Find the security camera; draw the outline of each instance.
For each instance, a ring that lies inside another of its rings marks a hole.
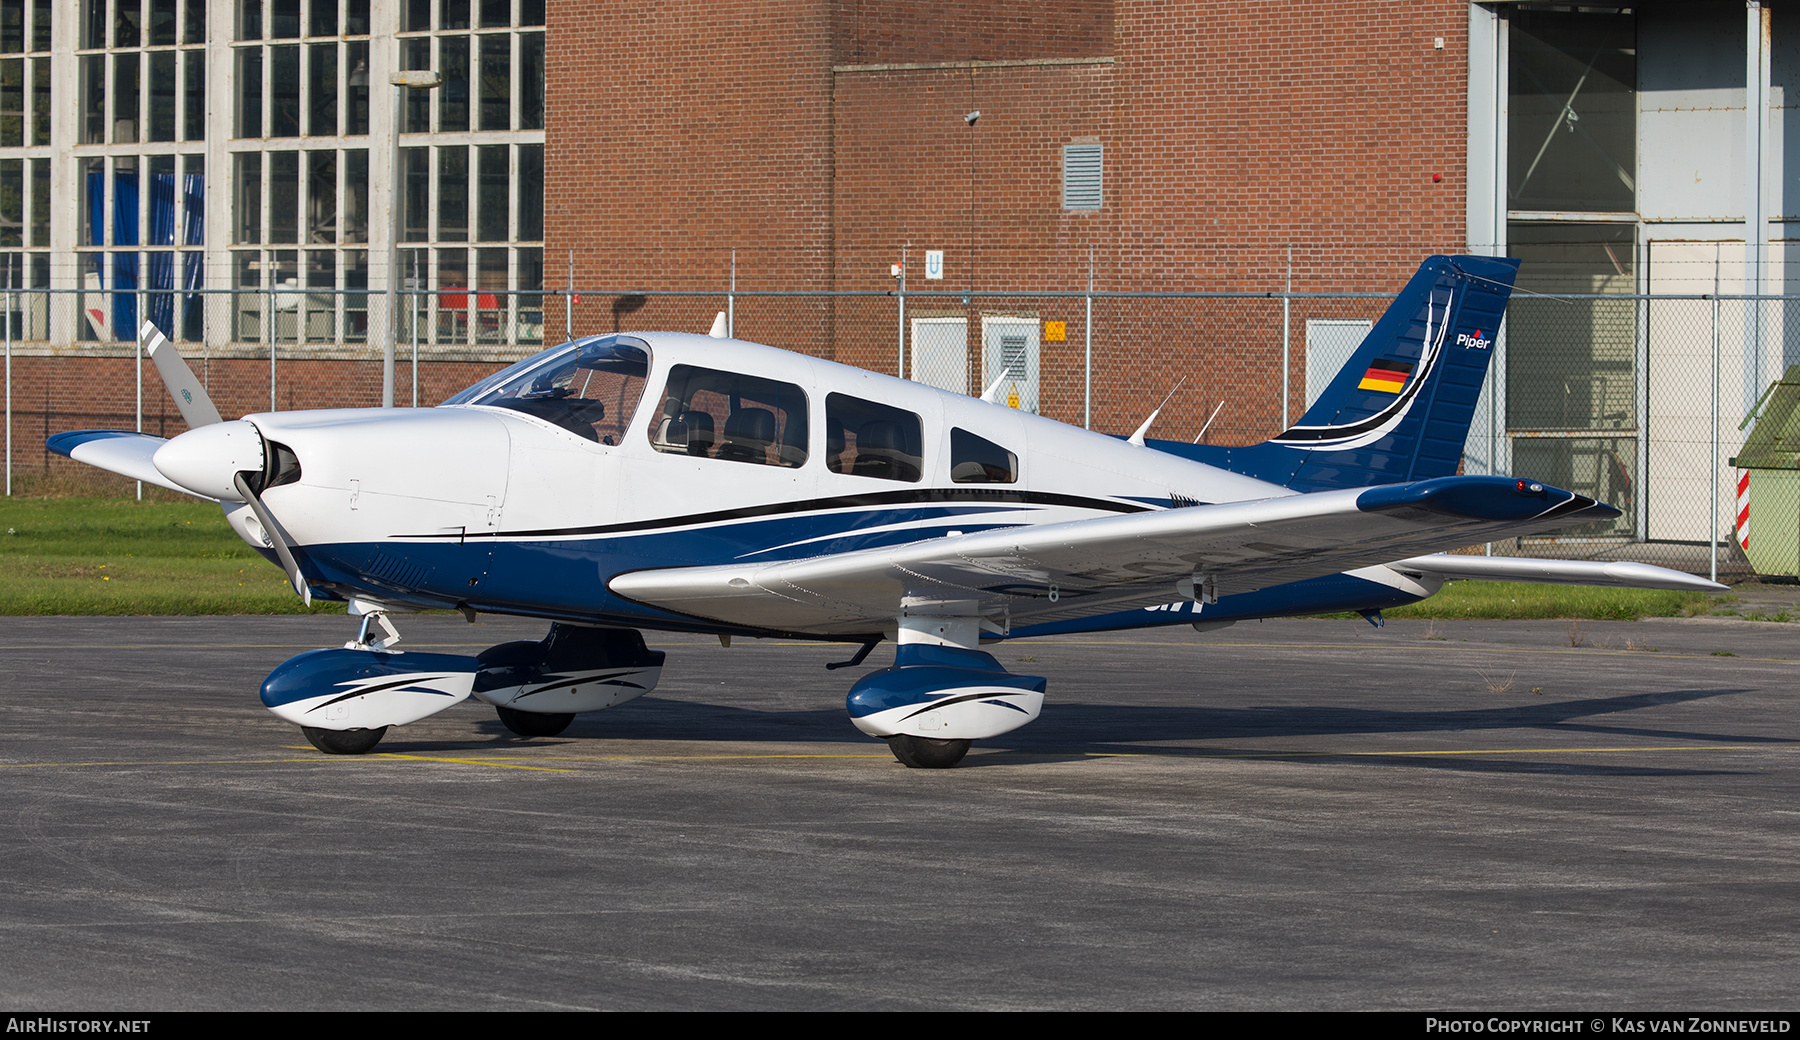
[[[969,112],[963,117],[967,125],[974,126],[982,113],[978,110]]]

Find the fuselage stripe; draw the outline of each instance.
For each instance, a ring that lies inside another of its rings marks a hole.
[[[774,503],[734,509],[596,526],[493,532],[437,532],[425,534],[397,534],[392,537],[431,540],[516,539],[546,537],[571,537],[639,532],[805,512],[824,512],[890,505],[941,503],[1052,505],[1124,513],[1149,511],[1152,507],[1116,500],[1034,491],[998,491],[983,489],[928,488],[911,490]]]

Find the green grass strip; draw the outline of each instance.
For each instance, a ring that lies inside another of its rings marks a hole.
[[[336,613],[343,605],[319,604],[308,610],[290,588],[280,568],[257,555],[229,529],[218,506],[158,491],[143,501],[115,498],[0,498],[0,615],[179,615]],[[1436,596],[1421,603],[1383,612],[1392,619],[1562,619],[1627,620],[1648,616],[1676,616],[1708,612],[1717,600],[1699,593],[1471,581],[1453,583]]]
[[[0,615],[183,615],[340,613],[343,604],[318,604],[309,610],[294,593],[280,567],[264,560],[230,530],[218,505],[157,495],[144,501],[110,498],[0,498]]]

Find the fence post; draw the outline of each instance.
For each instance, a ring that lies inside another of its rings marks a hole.
[[[731,264],[727,301],[726,338],[735,338],[735,295],[736,273],[736,252],[735,247],[731,251]]]
[[[145,271],[141,263],[136,281],[141,288],[133,294],[134,312],[134,327],[127,331],[133,347],[135,383],[135,428],[138,433],[143,433],[143,352],[138,333],[144,316],[144,297],[141,287]],[[140,502],[143,498],[143,481],[136,481],[136,497]]]
[[[905,367],[905,332],[907,247],[903,245],[903,253],[898,275],[897,312],[897,378],[906,379]]]
[[[1709,481],[1709,535],[1710,579],[1716,582],[1718,574],[1718,478],[1719,434],[1720,356],[1719,330],[1720,318],[1720,302],[1717,290],[1717,272],[1715,268],[1715,291],[1713,295],[1712,326],[1710,437],[1710,454],[1707,466]]]
[[[276,345],[274,280],[272,272],[264,271],[265,291],[263,330],[268,344],[269,366],[269,411],[275,411],[277,402]]]
[[[1292,273],[1292,247],[1289,243],[1287,251],[1286,279],[1282,307],[1283,328],[1282,335],[1281,415],[1282,429],[1286,430],[1290,425],[1291,311]]]
[[[1640,261],[1641,283],[1646,293],[1637,300],[1637,322],[1634,367],[1634,410],[1636,414],[1635,459],[1635,476],[1632,489],[1635,513],[1633,534],[1637,542],[1647,542],[1647,507],[1646,498],[1647,484],[1644,479],[1649,455],[1649,441],[1648,330],[1650,310],[1648,297],[1649,275],[1643,261]]]
[[[568,250],[567,273],[567,292],[565,296],[566,341],[573,341],[572,320],[572,311],[574,295],[573,270],[573,252],[572,247]]]
[[[1085,302],[1084,333],[1085,338],[1084,353],[1084,395],[1083,428],[1091,430],[1092,350],[1093,263],[1093,248],[1090,244],[1086,297]]]
[[[5,378],[6,384],[5,417],[6,456],[5,461],[5,493],[9,498],[12,494],[13,427],[12,418],[12,400],[13,392],[11,320],[13,296],[12,265],[12,255],[8,255],[5,306]]]
[[[410,316],[412,348],[411,367],[411,407],[418,408],[419,364],[418,308],[418,288],[420,284],[418,267],[421,250],[413,250],[413,291],[408,297],[411,302]]]

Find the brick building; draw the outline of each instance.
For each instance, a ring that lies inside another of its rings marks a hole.
[[[1081,288],[1092,248],[1104,289],[1267,289],[1281,278],[1289,245],[1333,251],[1372,239],[1394,255],[1334,279],[1333,289],[1391,288],[1394,271],[1411,267],[1419,245],[1460,245],[1464,234],[1469,5],[1459,2],[1360,4],[1095,2],[925,4],[864,2],[740,3],[688,8],[622,2],[596,18],[585,5],[550,3],[546,253],[555,260],[574,250],[576,282],[613,285],[642,279],[661,256],[681,257],[678,278],[713,287],[727,250],[737,247],[743,288],[884,288],[901,245],[946,250],[945,281],[985,288]],[[1096,144],[1104,157],[1100,205],[1075,208],[1063,202],[1064,148]]]
[[[1785,86],[1800,73],[1800,24],[1776,1],[1670,0],[1627,6],[1433,0],[1352,4],[1218,0],[912,3],[895,0],[745,0],[707,4],[485,0],[0,0],[0,272],[64,295],[14,296],[17,413],[29,426],[129,424],[129,343],[109,342],[86,300],[119,327],[142,309],[199,354],[228,409],[375,403],[387,320],[376,296],[394,282],[418,290],[393,328],[419,342],[421,404],[560,336],[627,326],[705,329],[734,275],[739,290],[875,295],[735,300],[737,334],[970,392],[1015,367],[1029,377],[1021,407],[1123,433],[1173,391],[1155,433],[1178,436],[1236,442],[1264,438],[1305,407],[1308,383],[1379,308],[1377,301],[1095,301],[1042,294],[1095,291],[1392,292],[1426,253],[1469,250],[1523,256],[1527,288],[1620,296],[1575,304],[1516,299],[1468,463],[1473,471],[1518,469],[1614,500],[1677,499],[1719,467],[1716,459],[1659,460],[1660,444],[1736,443],[1735,418],[1800,350],[1789,346],[1786,303],[1733,327],[1714,409],[1681,396],[1711,379],[1704,328],[1631,301],[1648,292],[1783,290],[1800,197]],[[401,67],[439,70],[446,86],[390,113],[386,74]],[[1640,508],[1623,523],[1641,537],[1691,537],[1705,525],[1691,518],[1658,533]],[[76,396],[57,387],[72,358],[105,363]],[[910,294],[900,315],[889,267],[905,256]],[[399,272],[381,238],[400,207]],[[708,297],[622,297],[632,290],[691,290]],[[149,426],[170,421],[152,380]],[[924,278],[927,254],[942,252],[942,280]],[[74,396],[91,410],[77,418],[57,409]],[[197,313],[185,288],[216,292]]]
[[[1658,480],[1663,502],[1707,500],[1709,424],[1734,444],[1736,417],[1800,350],[1789,345],[1785,303],[1755,319],[1737,310],[1712,418],[1704,396],[1707,325],[1666,308],[1660,321],[1629,297],[1648,292],[1786,290],[1790,231],[1800,214],[1784,85],[1800,73],[1800,35],[1781,4],[1716,0],[1638,4],[1143,2],[917,4],[875,1],[587,6],[549,4],[545,250],[548,285],[721,289],[735,249],[737,287],[752,290],[892,291],[889,265],[908,255],[911,288],[1022,292],[1084,289],[1107,291],[1392,291],[1429,252],[1500,252],[1525,258],[1525,288],[1620,296],[1572,303],[1519,298],[1468,460],[1473,471],[1515,468],[1629,504]],[[897,329],[893,307],[852,300],[745,321],[740,301],[738,334],[889,371],[910,357],[911,376],[968,392],[1009,361],[995,339],[1027,334],[1038,411],[1124,433],[1177,386],[1158,430],[1191,437],[1223,400],[1214,440],[1259,440],[1304,408],[1307,377],[1372,315],[1351,303],[1289,315],[1243,302],[1161,301],[1105,325],[1097,312],[1093,400],[1066,300],[909,299],[906,329]],[[1706,533],[1704,508],[1657,531],[1643,510],[1630,511],[1615,533],[1689,539]],[[703,319],[654,296],[631,321],[689,327]],[[918,280],[925,251],[943,251],[943,281]],[[1037,339],[1057,321],[1068,339]],[[950,355],[947,376],[926,363]]]

